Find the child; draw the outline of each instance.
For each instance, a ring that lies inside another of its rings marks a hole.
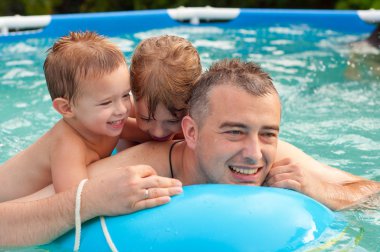
[[[165,35],[164,36],[154,37],[143,40],[136,48],[132,57],[130,70],[131,78],[132,93],[134,98],[134,109],[130,114],[136,118],[129,118],[124,128],[121,138],[127,140],[127,146],[150,140],[161,141],[166,141],[182,135],[181,126],[181,120],[187,113],[187,103],[190,98],[192,90],[196,82],[202,71],[199,54],[189,41],[181,37]]]
[[[63,116],[49,131],[28,148],[6,162],[0,168],[3,174],[11,170],[13,175],[5,181],[1,181],[6,198],[0,196],[0,201],[17,198],[29,193],[36,191],[53,182],[55,191],[60,192],[77,185],[83,179],[87,177],[86,166],[93,162],[110,155],[116,145],[131,107],[130,94],[130,82],[129,73],[125,58],[122,52],[105,38],[92,32],[77,33],[72,32],[67,36],[60,38],[50,49],[44,64],[44,70],[49,92],[53,101],[53,108]],[[10,192],[10,188],[15,188],[11,185],[17,184],[17,190]]]

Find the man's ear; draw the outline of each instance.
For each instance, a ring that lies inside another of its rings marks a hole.
[[[53,100],[53,106],[56,111],[61,114],[64,118],[68,118],[73,116],[73,114],[70,102],[66,99],[62,98],[57,98]]]
[[[182,128],[185,140],[186,140],[188,146],[192,149],[194,149],[196,145],[198,137],[198,126],[194,120],[193,118],[192,118],[188,115],[186,115],[182,120]]]

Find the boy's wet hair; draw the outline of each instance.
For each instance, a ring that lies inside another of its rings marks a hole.
[[[70,34],[62,37],[56,41],[52,47],[48,50],[48,54],[44,64],[44,71],[48,89],[52,99],[63,98],[73,102],[77,99],[80,94],[81,88],[80,82],[88,79],[90,80],[102,77],[103,75],[111,73],[116,70],[122,65],[126,63],[125,57],[118,47],[103,37],[94,32],[70,32]]]
[[[187,104],[196,81],[202,71],[199,55],[197,51],[191,43],[185,39],[177,36],[165,35],[163,36],[153,37],[143,40],[137,47],[132,57],[130,70],[131,74],[131,86],[133,95],[136,101],[144,98],[147,103],[149,114],[149,118],[153,118],[158,104],[161,103],[167,108],[174,117],[179,118],[178,112],[187,111]]]
[[[262,70],[260,66],[252,62],[244,62],[239,59],[225,59],[214,63],[198,80],[193,91],[189,104],[189,114],[197,123],[201,128],[209,112],[209,93],[214,87],[222,85],[229,85],[240,88],[244,90],[251,95],[261,97],[270,94],[278,94],[276,89],[269,74]]]

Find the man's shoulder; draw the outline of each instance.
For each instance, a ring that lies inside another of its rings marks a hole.
[[[170,148],[175,141],[167,141],[163,142],[151,141],[150,142],[146,142],[138,145],[128,149],[127,148],[126,155],[130,155],[130,158],[135,159],[131,156],[137,157],[134,163],[137,164],[137,160],[144,161],[140,163],[146,164],[152,166],[156,170],[159,175],[164,176],[170,176],[169,163],[169,154]]]
[[[160,142],[154,141],[150,141],[135,146],[129,149],[129,151],[133,152],[140,155],[144,155],[147,158],[163,159],[168,158],[170,148],[175,141],[170,141]]]
[[[154,149],[160,151],[162,151],[170,147],[176,141],[172,140],[170,141],[161,142],[155,141],[150,141],[137,145],[138,146],[142,146],[142,148],[150,149]]]

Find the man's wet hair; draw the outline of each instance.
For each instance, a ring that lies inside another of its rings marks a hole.
[[[204,73],[201,76],[198,80],[193,90],[191,98],[189,102],[189,114],[197,123],[200,128],[203,124],[204,120],[209,112],[209,94],[213,87],[224,85],[228,85],[240,88],[244,90],[248,93],[254,96],[261,97],[272,94],[279,95],[274,85],[270,76],[258,65],[252,62],[245,62],[235,58],[233,59],[226,59],[216,62]],[[232,107],[235,104],[231,104]]]

